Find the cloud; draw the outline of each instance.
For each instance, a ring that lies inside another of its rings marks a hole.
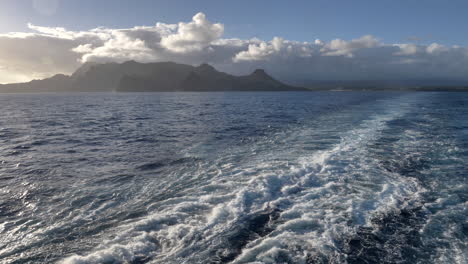
[[[399,50],[394,54],[397,55],[415,55],[418,51],[419,50],[420,52],[420,48],[417,45],[413,44],[396,44],[395,46],[399,48]]]
[[[19,81],[27,81],[31,79],[48,77],[57,73],[70,73],[80,65],[79,59],[80,55],[71,51],[78,43],[72,40],[46,36],[34,35],[22,36],[20,33],[19,37],[3,36],[0,35],[0,63],[3,67],[0,71],[0,83],[14,82]]]
[[[285,39],[278,37],[274,37],[270,42],[266,42],[258,40],[252,40],[253,43],[249,44],[247,50],[239,52],[234,56],[233,60],[234,62],[249,61],[254,61],[269,60],[275,57],[311,57],[315,49],[315,45],[312,45],[306,42],[305,43],[283,40]]]
[[[346,41],[341,39],[337,39],[333,40],[327,44],[325,44],[321,51],[322,51],[324,56],[341,56],[352,57],[354,56],[353,52],[364,49],[369,48],[373,48],[383,44],[378,41],[377,39],[370,35],[367,35],[360,38],[351,40],[352,41]]]
[[[271,40],[251,39],[223,38],[224,25],[218,22],[212,22],[202,13],[197,13],[191,21],[174,24],[157,23],[151,26],[139,26],[121,29],[105,28],[101,27],[84,31],[71,31],[61,27],[45,27],[28,24],[32,32],[14,32],[0,35],[0,83],[47,77],[57,73],[70,74],[84,62],[122,62],[128,60],[134,60],[143,62],[164,61],[172,61],[191,64],[210,63],[219,69],[235,74],[246,74],[256,68],[263,68],[272,74],[285,80],[294,81],[302,80],[395,79],[427,79],[432,78],[455,79],[468,79],[468,48],[457,46],[449,47],[438,44],[424,45],[409,43],[385,43],[373,36],[369,35],[350,40],[336,39],[328,41],[317,39],[307,42],[302,42],[276,37]]]
[[[209,46],[214,41],[220,38],[223,34],[224,30],[224,25],[217,23],[213,24],[207,20],[205,14],[201,13],[197,13],[193,18],[192,22],[187,23],[179,22],[177,33],[169,34],[161,39],[161,45],[171,51],[183,53],[195,51],[199,51]]]
[[[442,45],[435,43],[433,43],[426,48],[427,53],[432,54],[438,53],[445,52],[449,51],[449,49]]]

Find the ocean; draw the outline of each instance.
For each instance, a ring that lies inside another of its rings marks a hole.
[[[0,263],[386,263],[468,263],[468,93],[422,92],[217,92],[211,93],[94,93],[60,94],[1,94],[0,101]]]

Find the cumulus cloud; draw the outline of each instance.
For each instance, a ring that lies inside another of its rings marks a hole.
[[[353,57],[355,51],[364,49],[369,48],[373,48],[382,45],[376,38],[370,35],[367,35],[360,38],[351,40],[352,41],[347,41],[340,39],[335,39],[326,44],[321,50],[325,56],[340,56]]]
[[[413,55],[417,53],[419,49],[419,48],[417,45],[413,44],[397,44],[394,46],[396,46],[400,49],[394,54],[397,55]]]
[[[194,51],[199,51],[207,47],[215,40],[219,39],[223,35],[224,29],[224,25],[217,23],[213,24],[207,20],[205,14],[199,13],[193,17],[193,21],[188,23],[179,22],[177,33],[169,34],[161,39],[161,45],[171,51],[184,53]]]
[[[468,79],[468,48],[457,46],[449,47],[434,43],[428,46],[411,43],[384,43],[374,36],[368,35],[350,40],[336,39],[328,41],[317,39],[307,42],[300,42],[277,37],[271,40],[251,39],[223,38],[224,25],[218,22],[212,22],[202,13],[198,13],[188,22],[181,22],[177,24],[167,24],[159,22],[152,26],[137,26],[132,28],[116,29],[101,27],[84,31],[71,31],[61,27],[45,27],[29,24],[32,33],[16,32],[0,35],[0,83],[47,77],[57,73],[71,73],[84,62],[122,62],[128,60],[134,60],[143,62],[164,61],[172,61],[191,64],[210,63],[221,70],[236,74],[246,74],[256,68],[264,68],[269,72],[282,79],[292,81],[298,80],[401,79],[441,78],[448,79]]]
[[[306,42],[304,43],[284,40],[283,38],[275,37],[270,42],[266,42],[257,40],[252,40],[253,43],[249,44],[247,50],[239,52],[234,56],[233,60],[234,62],[247,61],[255,61],[268,60],[274,57],[280,56],[281,57],[308,57],[312,56],[313,51],[314,47]]]
[[[443,52],[449,51],[449,49],[442,45],[435,43],[433,43],[426,48],[428,49],[426,49],[429,54],[431,54]]]

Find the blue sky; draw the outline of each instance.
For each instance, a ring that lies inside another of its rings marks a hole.
[[[60,26],[72,30],[85,30],[101,26],[116,28],[126,28],[138,25],[152,25],[157,22],[174,23],[181,21],[188,21],[196,12],[203,12],[213,21],[221,21],[225,26],[225,37],[272,39],[276,35],[290,40],[305,41],[312,41],[317,38],[328,40],[336,38],[349,39],[371,34],[386,42],[398,43],[405,42],[430,43],[435,42],[448,45],[468,45],[468,35],[464,31],[468,22],[468,1],[464,0],[391,0],[346,0],[270,1],[259,0],[255,1],[238,0],[234,1],[212,0],[189,1],[171,0],[81,0],[77,1],[63,0],[38,0],[37,3],[54,1],[59,2],[55,14],[42,14],[33,7],[33,0],[0,0],[0,32],[26,31],[28,22],[42,26]]]

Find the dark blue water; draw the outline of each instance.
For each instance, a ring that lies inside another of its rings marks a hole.
[[[0,263],[285,263],[468,263],[468,181],[468,93],[358,93],[352,92],[297,93],[201,93],[0,95]]]

